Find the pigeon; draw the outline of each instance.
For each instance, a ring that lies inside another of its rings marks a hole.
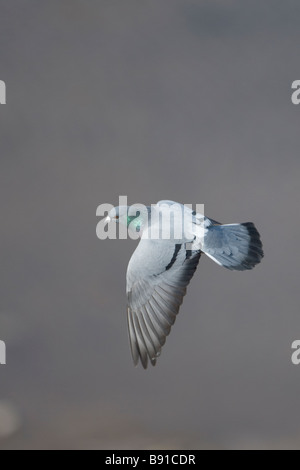
[[[115,222],[126,227],[131,233],[135,232],[140,241],[129,262],[127,273],[127,296],[128,300],[127,315],[130,346],[133,361],[136,367],[140,361],[145,370],[149,363],[154,367],[175,321],[190,282],[198,266],[200,258],[203,253],[219,265],[229,270],[236,271],[250,270],[260,263],[264,255],[260,234],[253,223],[231,224],[225,225],[194,211],[188,207],[173,201],[161,201],[149,207],[139,205],[114,207],[108,214],[107,222]]]

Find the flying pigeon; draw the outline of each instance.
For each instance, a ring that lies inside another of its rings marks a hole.
[[[187,207],[172,201],[161,201],[150,207],[136,205],[115,207],[108,213],[107,222],[113,221],[126,226],[131,232],[135,231],[141,239],[129,263],[127,273],[127,288],[128,306],[127,311],[129,338],[133,361],[136,367],[140,361],[145,370],[150,362],[154,367],[175,321],[189,284],[197,268],[202,253],[204,253],[219,265],[231,270],[243,271],[252,269],[261,262],[264,255],[260,235],[253,223],[223,225]]]

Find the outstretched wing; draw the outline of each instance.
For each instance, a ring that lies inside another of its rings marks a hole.
[[[185,243],[167,240],[146,240],[142,239],[132,257],[129,264],[127,274],[128,320],[129,337],[133,361],[137,366],[139,359],[146,370],[149,361],[154,366],[173,324],[174,324],[189,283],[195,272],[201,255],[201,250],[193,251],[189,250]]]

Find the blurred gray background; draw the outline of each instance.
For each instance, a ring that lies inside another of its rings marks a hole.
[[[0,0],[0,78],[7,83],[7,106],[0,106],[0,200],[1,222],[0,337],[7,345],[7,366],[0,366],[0,449],[55,448],[85,449],[300,448],[300,368],[291,364],[291,343],[300,336],[299,287],[299,179],[300,173],[299,140],[300,107],[291,105],[291,83],[299,78],[300,4],[298,0],[88,0]],[[205,204],[206,215],[226,223],[254,221],[262,234],[266,258],[253,272],[232,273],[203,258],[157,367],[146,371],[132,366],[127,337],[125,279],[127,264],[136,244],[132,241],[101,241],[96,238],[96,207],[103,202],[117,204],[119,195],[127,195],[129,203],[154,203],[162,199]]]

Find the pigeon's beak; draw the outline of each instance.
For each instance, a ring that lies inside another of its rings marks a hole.
[[[106,219],[107,220],[105,220],[107,224],[111,222],[111,219],[108,215]]]

